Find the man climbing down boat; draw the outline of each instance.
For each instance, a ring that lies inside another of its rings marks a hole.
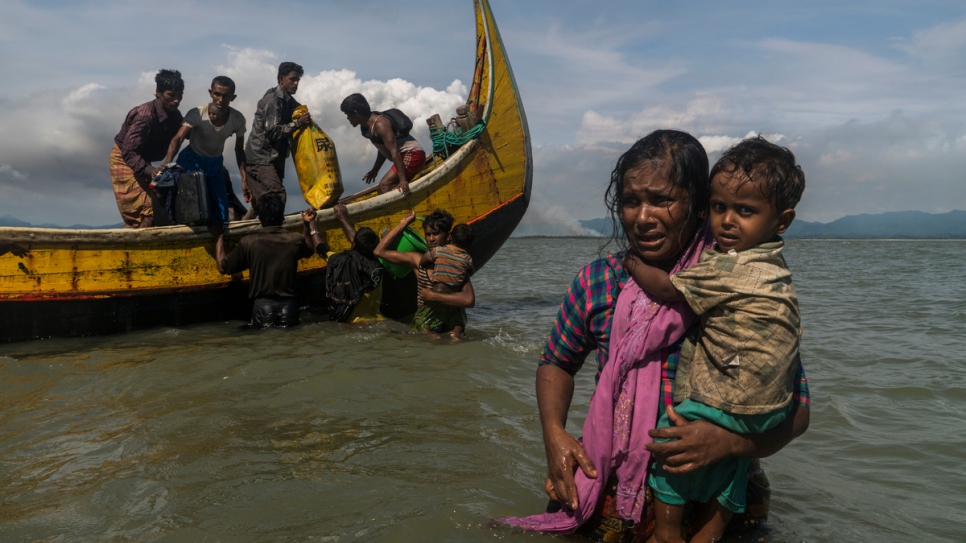
[[[118,207],[126,228],[140,228],[154,226],[153,196],[147,187],[157,169],[150,163],[163,159],[171,141],[181,126],[182,116],[178,109],[184,90],[184,82],[179,71],[163,69],[156,74],[156,98],[129,111],[119,132],[114,138],[115,144],[110,155],[110,174]]]
[[[302,235],[287,231],[282,225],[284,218],[284,203],[276,193],[267,193],[256,201],[259,217],[262,227],[259,231],[243,237],[233,251],[226,255],[223,234],[217,235],[215,243],[215,258],[219,273],[228,275],[250,270],[249,296],[254,302],[250,326],[257,328],[272,326],[286,326],[299,324],[298,305],[295,293],[296,276],[299,260],[310,257],[316,252],[324,257],[329,250],[317,228],[315,210],[311,208],[302,212],[303,226]]]
[[[379,312],[382,295],[382,281],[384,270],[374,254],[374,250],[379,242],[379,237],[371,228],[363,227],[356,230],[348,218],[347,207],[343,204],[337,204],[332,210],[350,244],[349,250],[328,256],[326,278],[326,295],[329,303],[331,320],[350,323],[383,319]]]
[[[226,76],[217,76],[212,81],[209,93],[212,102],[189,110],[184,117],[183,124],[169,145],[163,164],[169,164],[187,137],[190,144],[178,154],[177,162],[186,172],[200,171],[205,175],[208,191],[209,217],[213,227],[218,228],[229,221],[230,200],[228,190],[230,179],[225,180],[224,160],[223,155],[225,143],[230,136],[235,135],[235,155],[242,179],[242,185],[246,186],[244,139],[246,128],[246,120],[240,112],[229,105],[236,98],[234,81]]]
[[[383,112],[372,111],[368,102],[364,96],[358,93],[354,93],[345,98],[340,107],[353,127],[359,126],[363,137],[368,138],[379,151],[373,168],[362,177],[367,184],[374,181],[385,161],[389,159],[394,164],[378,183],[377,190],[381,194],[397,188],[405,194],[409,194],[409,181],[424,167],[426,160],[426,154],[418,142],[410,133],[412,122],[407,116],[397,109],[391,109]]]

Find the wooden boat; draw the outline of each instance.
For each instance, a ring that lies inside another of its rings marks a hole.
[[[171,226],[146,229],[77,230],[37,228],[0,228],[0,252],[11,243],[28,251],[22,256],[10,251],[0,255],[0,341],[47,337],[103,334],[161,325],[176,325],[230,318],[247,319],[250,306],[247,296],[247,274],[221,276],[214,263],[212,238],[204,227]],[[476,239],[471,251],[477,269],[487,262],[511,234],[528,207],[533,169],[527,123],[517,88],[488,0],[473,0],[476,13],[476,61],[468,103],[485,124],[482,134],[442,158],[435,157],[433,163],[412,182],[410,196],[396,191],[381,195],[366,191],[345,199],[352,223],[382,232],[393,226],[412,209],[421,217],[440,207],[452,213],[457,221],[473,225]],[[326,261],[315,255],[299,264],[299,293],[316,296],[322,293]],[[349,247],[330,208],[319,212],[319,225],[334,252]],[[229,249],[240,237],[260,229],[258,221],[233,222],[228,229]],[[411,280],[392,281],[385,287],[398,300],[412,300],[415,288]],[[285,227],[300,232],[302,219],[296,214],[285,217]],[[390,305],[389,313],[405,313],[406,303]]]

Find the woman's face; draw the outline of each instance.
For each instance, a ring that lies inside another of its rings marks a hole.
[[[689,202],[687,190],[673,185],[668,168],[659,164],[645,163],[627,171],[624,176],[620,202],[621,222],[631,250],[647,262],[664,269],[671,268],[696,231],[697,219],[693,217],[688,221]]]

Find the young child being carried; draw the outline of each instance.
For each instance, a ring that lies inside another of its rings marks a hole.
[[[758,137],[740,142],[726,152],[711,170],[710,227],[717,246],[702,253],[699,263],[670,277],[666,271],[647,265],[630,252],[624,259],[628,272],[646,291],[665,301],[685,301],[700,318],[699,330],[683,344],[674,387],[675,412],[689,420],[705,420],[738,433],[761,433],[781,423],[791,409],[792,387],[800,341],[800,314],[791,275],[782,256],[783,241],[781,237],[795,217],[794,209],[804,191],[805,177],[790,151]],[[732,515],[744,511],[750,458],[730,457],[720,462],[683,475],[669,473],[656,461],[647,482],[658,502],[655,529],[649,543],[683,542],[681,528],[684,505],[690,501],[704,504],[697,516],[692,543],[718,541]],[[666,412],[657,427],[670,426]]]
[[[465,223],[461,223],[454,226],[450,234],[450,244],[433,248],[422,255],[420,266],[432,269],[430,276],[433,291],[446,294],[460,292],[464,284],[474,272],[472,258],[467,251],[473,242],[474,238],[472,227]],[[453,337],[461,337],[464,332],[464,325],[455,325],[452,332]]]

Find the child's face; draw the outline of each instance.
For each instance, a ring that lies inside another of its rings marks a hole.
[[[743,172],[728,173],[724,172],[716,175],[712,181],[709,218],[713,236],[722,252],[733,250],[740,252],[759,244],[770,241],[777,235],[785,232],[795,216],[794,209],[778,210],[775,204],[768,200],[761,191],[757,182],[748,180]]]

